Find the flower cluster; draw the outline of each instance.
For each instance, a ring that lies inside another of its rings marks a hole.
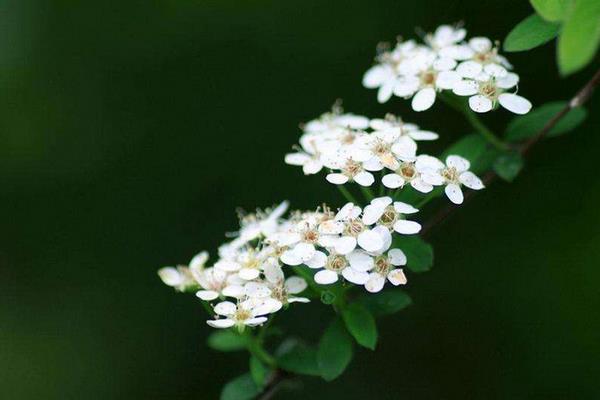
[[[417,141],[430,141],[438,138],[438,134],[420,129],[417,125],[406,123],[396,116],[389,114],[383,119],[373,119],[343,112],[337,105],[333,110],[302,126],[303,132],[296,152],[287,154],[284,159],[287,164],[301,166],[305,174],[316,174],[324,168],[330,171],[326,177],[328,182],[338,185],[353,182],[365,187],[371,186],[375,181],[374,171],[382,174],[381,182],[387,189],[398,189],[407,185],[422,193],[429,193],[437,186],[445,186],[445,191],[449,199],[456,204],[462,203],[463,197],[461,185],[476,190],[484,188],[480,179],[469,171],[470,164],[468,160],[456,155],[451,155],[446,158],[445,163],[430,155],[417,155]]]
[[[294,302],[307,303],[309,298],[297,296],[307,288],[307,281],[294,273],[293,267],[304,265],[315,271],[314,282],[320,285],[328,285],[343,280],[363,287],[370,292],[379,292],[387,281],[394,285],[405,284],[407,280],[401,267],[407,263],[406,255],[399,249],[391,249],[393,234],[413,235],[420,231],[422,225],[405,217],[419,211],[413,207],[401,202],[394,202],[389,196],[374,199],[363,209],[350,202],[345,205],[335,213],[325,206],[315,211],[293,211],[288,218],[282,218],[288,207],[286,202],[273,209],[242,216],[237,237],[219,248],[219,258],[211,267],[206,267],[208,254],[203,252],[195,256],[188,266],[164,267],[158,273],[164,283],[181,291],[195,291],[198,298],[207,302],[219,301],[212,307],[218,318],[207,321],[211,327],[221,328],[253,326],[263,324],[269,315]]]
[[[450,91],[459,96],[469,96],[469,105],[472,110],[482,113],[490,111],[499,105],[516,114],[526,114],[531,108],[531,102],[515,93],[519,78],[517,74],[510,72],[512,66],[505,57],[498,53],[498,44],[485,37],[476,37],[466,40],[467,33],[465,29],[442,24],[434,33],[425,35],[423,44],[418,43],[414,40],[399,40],[393,49],[388,45],[380,46],[375,65],[366,72],[363,78],[363,85],[368,88],[378,88],[377,100],[381,103],[386,102],[394,95],[407,99],[412,98],[411,107],[416,111],[428,110],[435,102],[437,92]]]

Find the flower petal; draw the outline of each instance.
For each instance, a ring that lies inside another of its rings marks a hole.
[[[369,277],[369,273],[365,272],[357,271],[351,267],[347,267],[342,270],[342,276],[348,281],[355,284],[360,285],[364,285],[368,281]]]
[[[395,231],[401,234],[414,234],[418,233],[421,229],[421,225],[418,223],[414,221],[404,220],[400,220],[395,223],[393,227]]]
[[[346,256],[347,259],[351,267],[357,271],[363,272],[368,271],[372,269],[374,265],[374,259],[369,255],[363,251],[359,250],[356,250]]]
[[[219,294],[218,292],[210,290],[201,290],[197,292],[196,291],[196,296],[202,300],[207,301],[211,301],[217,298],[218,298]]]
[[[306,289],[307,287],[307,283],[305,279],[297,276],[291,276],[285,280],[284,286],[286,290],[289,294],[296,294],[300,293]]]
[[[390,174],[388,174],[382,177],[382,184],[386,187],[391,189],[395,189],[403,186],[405,182],[403,178],[399,175],[394,173]]]
[[[508,93],[502,93],[498,98],[499,103],[505,108],[513,113],[522,115],[527,113],[531,110],[532,106],[531,102],[523,97],[514,94]]]
[[[229,328],[235,325],[235,322],[231,319],[218,319],[216,320],[207,320],[207,324],[212,327],[214,328],[218,328],[223,329]]]
[[[464,197],[463,193],[460,187],[456,184],[450,184],[445,187],[445,192],[447,196],[450,200],[452,202],[455,204],[462,204]]]
[[[365,286],[366,290],[372,293],[374,293],[378,292],[382,290],[385,283],[385,278],[381,275],[378,273],[371,273],[368,280],[365,284]]]
[[[328,270],[320,270],[314,275],[314,279],[316,283],[324,285],[334,283],[338,281],[338,274],[332,271]]]
[[[407,258],[403,251],[399,249],[390,249],[388,253],[388,258],[389,260],[392,265],[397,266],[406,265],[407,261]]]
[[[459,177],[460,182],[465,186],[471,189],[476,190],[480,190],[484,188],[484,184],[483,183],[475,174],[470,171],[464,171]]]
[[[395,269],[391,271],[390,271],[387,277],[388,279],[394,286],[403,285],[407,283],[407,280],[405,275],[402,269]]]
[[[226,316],[230,316],[236,313],[237,307],[233,302],[227,301],[222,301],[224,302],[220,302],[214,306],[214,312],[219,315]]]
[[[468,101],[471,109],[476,112],[480,113],[484,113],[492,110],[493,106],[492,101],[488,98],[482,95],[476,95],[470,97]]]
[[[424,111],[428,109],[434,104],[436,96],[435,90],[429,87],[420,90],[415,94],[412,100],[411,105],[414,111],[421,112],[419,111]]]
[[[346,175],[339,173],[331,173],[326,176],[326,180],[331,183],[334,184],[338,185],[347,183],[349,179]]]

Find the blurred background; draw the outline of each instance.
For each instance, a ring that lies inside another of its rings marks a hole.
[[[160,266],[186,262],[202,248],[214,252],[225,232],[236,229],[236,206],[252,210],[288,198],[296,208],[313,208],[325,200],[339,206],[343,200],[322,175],[303,177],[299,169],[284,165],[282,158],[299,136],[298,124],[327,111],[338,97],[343,98],[346,110],[375,117],[392,111],[441,134],[443,139],[427,148],[433,154],[469,131],[467,124],[438,102],[430,112],[416,114],[400,99],[378,106],[375,92],[361,87],[361,76],[371,64],[377,42],[413,35],[416,26],[428,31],[441,24],[463,20],[470,33],[500,39],[532,10],[526,1],[294,1],[168,0],[119,2],[6,0],[0,2],[0,279],[0,392],[5,399],[216,399],[223,383],[247,370],[246,355],[213,353],[204,343],[209,332],[201,306],[193,296],[176,294],[161,283],[155,272]],[[281,393],[280,399],[588,399],[600,397],[597,378],[600,374],[600,229],[598,164],[600,95],[587,104],[592,116],[575,133],[543,143],[534,150],[522,175],[512,184],[495,184],[462,209],[431,236],[437,261],[431,273],[410,276],[407,290],[415,302],[406,310],[381,322],[378,352],[361,351],[345,375],[330,384],[314,378],[304,380],[305,391]],[[558,77],[552,44],[528,53],[509,56],[521,78],[520,92],[534,103],[566,99],[592,74],[593,66],[564,81]],[[290,312],[291,327],[314,337],[323,327],[318,304]],[[487,123],[500,129],[511,117],[506,111],[484,116]]]

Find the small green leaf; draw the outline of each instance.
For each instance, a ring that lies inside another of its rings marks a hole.
[[[505,134],[505,138],[509,141],[520,141],[531,137],[535,135],[556,115],[567,105],[567,102],[561,101],[548,103],[538,107],[528,114],[514,118],[508,125]],[[578,127],[585,119],[587,115],[587,110],[582,107],[576,107],[568,112],[548,133],[545,137],[555,137],[566,133]]]
[[[342,374],[351,361],[353,353],[352,344],[352,339],[344,327],[344,325],[340,318],[336,318],[326,330],[320,340],[317,355],[317,361],[321,375],[325,380],[329,381],[333,380]]]
[[[560,71],[562,75],[569,75],[583,68],[592,61],[598,49],[600,42],[600,1],[596,0],[576,0],[574,6],[573,11],[564,24],[561,34],[558,41],[558,63]]]
[[[512,52],[528,50],[539,46],[548,42],[556,37],[560,29],[560,25],[556,23],[545,21],[536,14],[533,14],[522,21],[513,28],[504,41],[504,50],[508,52]]]
[[[359,344],[364,347],[374,350],[377,342],[377,330],[375,320],[369,311],[360,303],[352,303],[343,310],[342,316],[347,329]]]
[[[405,236],[397,235],[394,239],[394,247],[401,249],[405,254],[407,258],[407,268],[416,273],[425,272],[431,269],[433,265],[433,247],[424,241],[424,240],[417,236]]]
[[[259,394],[259,388],[257,387],[249,373],[246,373],[234,379],[225,385],[221,393],[220,400],[250,400]]]
[[[223,330],[214,332],[208,337],[207,342],[208,346],[213,349],[218,351],[227,352],[243,350],[246,348],[246,339],[238,333],[232,330]]]
[[[271,370],[261,362],[257,357],[251,356],[249,362],[250,374],[253,380],[257,387],[262,388],[264,385],[269,374],[270,374]]]
[[[365,294],[358,299],[374,316],[381,316],[395,313],[410,305],[412,301],[410,297],[403,291],[399,289],[387,289],[376,294]]]
[[[530,2],[537,13],[541,15],[545,20],[552,21],[559,21],[563,19],[567,13],[571,0],[530,0]]]
[[[484,172],[490,168],[497,155],[498,151],[492,148],[488,145],[487,141],[477,134],[470,134],[463,137],[448,148],[442,155],[442,160],[443,162],[448,155],[459,155],[470,161],[472,170],[475,174]]]
[[[277,363],[279,367],[287,371],[298,374],[314,376],[319,376],[321,375],[317,359],[317,350],[304,344],[295,341],[291,343],[288,342],[289,349],[282,349],[281,354],[279,355]]]
[[[509,152],[501,155],[497,158],[494,164],[494,170],[498,176],[507,181],[512,182],[522,169],[524,164],[522,156],[516,152]]]

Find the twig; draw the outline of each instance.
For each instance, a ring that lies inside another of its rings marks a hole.
[[[523,157],[530,152],[531,148],[547,135],[550,130],[555,127],[560,120],[567,115],[568,112],[574,108],[582,105],[590,98],[594,90],[600,83],[600,68],[593,76],[558,113],[553,116],[543,127],[540,131],[520,146],[517,150]],[[459,207],[451,204],[443,208],[430,219],[423,227],[420,235],[425,236],[429,234],[432,228],[436,226],[443,221]],[[483,183],[487,186],[495,181],[498,176],[494,171],[488,171],[482,178]],[[463,204],[475,195],[478,191],[469,191],[465,194]]]

